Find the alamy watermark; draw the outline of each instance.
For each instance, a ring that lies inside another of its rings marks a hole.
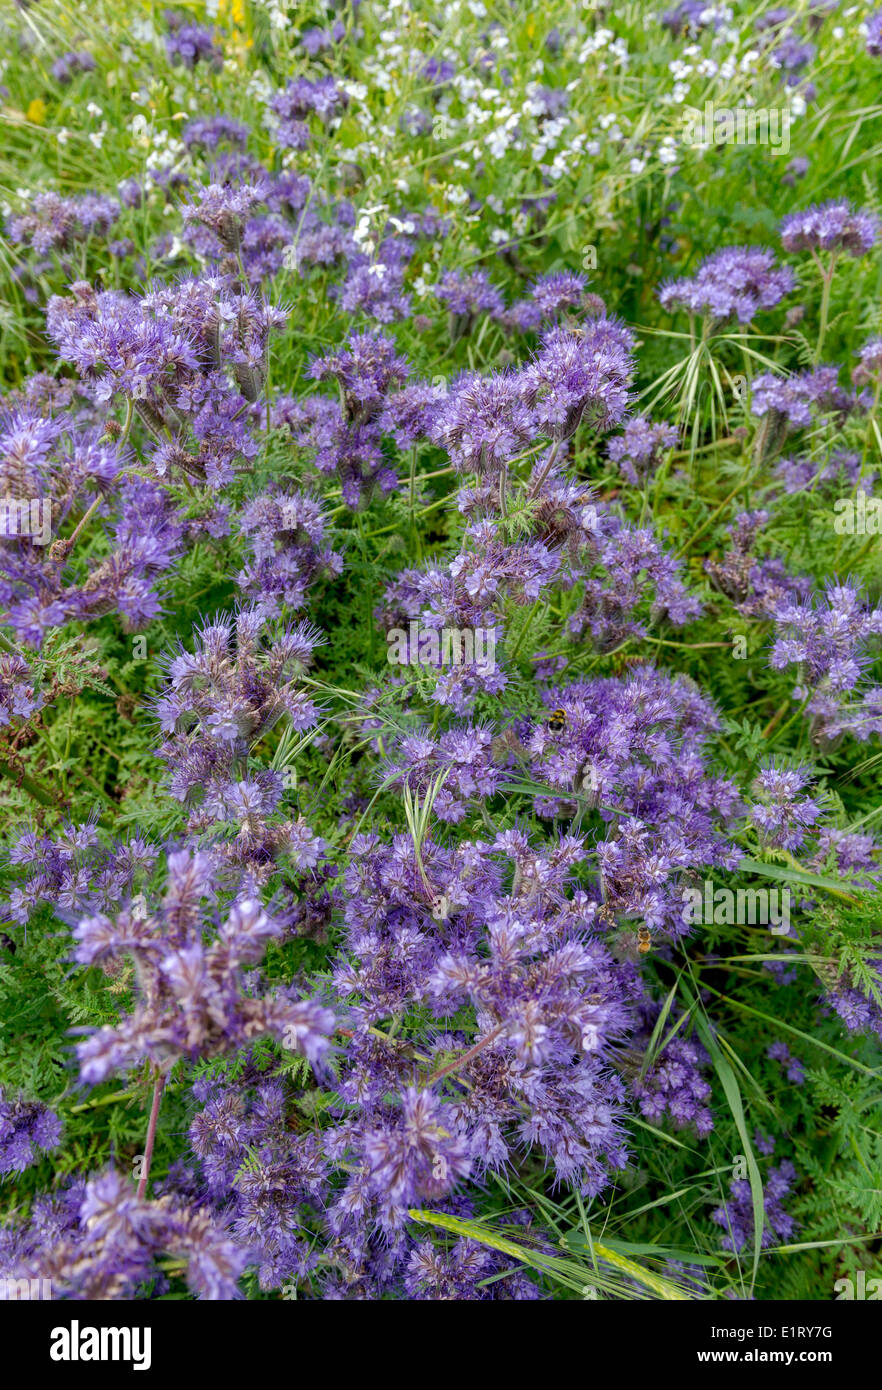
[[[790,927],[791,889],[732,889],[725,887],[715,888],[712,880],[705,880],[703,887],[691,887],[683,889],[684,921],[689,924],[746,925],[768,925],[773,935],[788,935]]]
[[[783,108],[752,108],[739,106],[735,108],[716,106],[713,101],[707,101],[702,109],[691,107],[684,108],[684,128],[682,139],[684,144],[717,146],[723,144],[768,145],[773,156],[789,153],[792,112]]]
[[[78,1320],[72,1320],[68,1327],[59,1326],[52,1329],[49,1354],[52,1361],[130,1361],[134,1371],[150,1370],[152,1358],[152,1329],[148,1327],[105,1327],[81,1326]]]
[[[415,620],[410,622],[408,629],[392,628],[387,633],[387,659],[390,664],[405,665],[422,665],[434,667],[470,666],[485,674],[493,674],[496,669],[495,649],[496,633],[495,628],[427,628]]]
[[[0,1301],[47,1301],[52,1299],[52,1287],[50,1278],[22,1278],[6,1277],[0,1279]]]
[[[835,518],[833,522],[833,530],[837,535],[882,535],[882,498],[871,496],[859,488],[854,498],[846,497],[838,498],[834,503]]]
[[[0,539],[21,536],[31,537],[36,545],[44,546],[48,544],[51,538],[52,510],[52,498],[15,499],[7,497],[0,499]]]
[[[835,1281],[833,1286],[837,1301],[882,1301],[882,1278],[868,1278],[865,1270],[858,1270],[854,1278],[848,1277],[843,1277]]]

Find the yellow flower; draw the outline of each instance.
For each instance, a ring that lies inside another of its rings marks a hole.
[[[44,123],[47,108],[45,103],[42,99],[38,98],[31,101],[27,109],[26,115],[29,122],[40,125]]]

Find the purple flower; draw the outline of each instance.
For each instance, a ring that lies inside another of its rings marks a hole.
[[[796,1171],[792,1163],[786,1160],[776,1168],[770,1168],[763,1191],[764,1222],[760,1248],[772,1247],[777,1241],[785,1242],[791,1239],[797,1229],[796,1221],[783,1209],[782,1202],[796,1180]],[[727,1232],[720,1242],[723,1249],[738,1252],[752,1245],[755,1226],[751,1184],[747,1179],[741,1178],[730,1181],[730,1199],[712,1213],[712,1220]]]
[[[755,416],[768,419],[767,428],[776,440],[797,429],[810,426],[816,413],[833,413],[841,423],[849,414],[863,408],[864,402],[841,388],[838,383],[839,371],[837,367],[824,365],[784,378],[769,372],[759,374],[752,383],[751,410]]]
[[[74,933],[76,962],[87,965],[130,958],[136,965],[138,987],[134,1011],[116,1025],[106,1025],[91,1032],[77,1047],[81,1081],[93,1085],[113,1074],[130,1070],[146,1058],[167,1071],[178,1057],[214,1056],[234,1049],[257,1037],[267,1035],[318,1065],[326,1051],[335,1015],[317,1002],[301,999],[292,988],[280,987],[274,992],[247,986],[243,968],[259,963],[270,940],[282,936],[283,926],[251,898],[229,904],[222,920],[211,923],[205,900],[214,896],[214,866],[209,854],[184,850],[168,854],[168,878],[163,898],[143,916],[133,904],[112,918],[103,914],[82,920]]]
[[[12,242],[31,247],[38,255],[45,255],[51,251],[66,250],[78,242],[84,242],[93,237],[104,237],[119,217],[120,209],[118,202],[99,194],[89,193],[73,197],[64,197],[54,192],[38,193],[32,200],[30,212],[12,215],[7,219],[6,234]]]
[[[53,78],[62,85],[70,84],[76,74],[94,71],[96,66],[94,57],[89,51],[70,51],[54,61],[50,70]]]
[[[855,258],[867,253],[878,240],[879,230],[877,219],[872,213],[855,210],[847,200],[835,199],[786,216],[781,223],[780,233],[783,246],[788,252],[832,250],[843,250]]]
[[[48,1152],[58,1147],[61,1139],[62,1125],[58,1117],[44,1105],[37,1101],[29,1102],[20,1097],[14,1100],[8,1098],[0,1086],[0,1175],[19,1173],[38,1161],[42,1152]]]
[[[364,425],[378,415],[393,384],[403,385],[409,374],[409,367],[405,358],[396,352],[393,340],[379,332],[350,333],[345,346],[337,352],[314,360],[310,368],[310,376],[319,381],[333,379],[338,383],[347,420],[351,425]]]
[[[823,810],[819,801],[800,794],[811,780],[811,773],[804,768],[779,766],[773,762],[758,774],[756,781],[756,792],[762,800],[751,807],[751,819],[760,832],[764,844],[793,851],[799,850],[805,842],[807,833],[821,817]]]
[[[664,424],[653,424],[646,416],[636,416],[626,423],[623,435],[612,438],[607,445],[607,456],[619,465],[620,471],[633,486],[639,486],[655,472],[664,450],[673,447],[678,441],[678,432],[675,427]]]
[[[535,415],[538,428],[556,442],[570,439],[583,419],[597,429],[608,429],[622,419],[629,401],[628,385],[633,373],[633,334],[615,319],[597,318],[576,334],[560,328],[551,329],[543,335],[538,355],[520,374],[521,397]]]
[[[721,323],[735,316],[741,324],[750,323],[759,310],[775,307],[794,287],[794,276],[789,267],[777,267],[773,252],[763,247],[725,247],[702,261],[695,275],[668,283],[659,290],[659,299],[664,308],[676,305],[696,314],[706,314],[715,322]]]
[[[232,1240],[225,1216],[170,1195],[148,1202],[137,1197],[129,1181],[116,1171],[109,1170],[74,1183],[57,1197],[37,1199],[29,1223],[21,1222],[13,1232],[12,1261],[6,1260],[7,1278],[49,1279],[53,1297],[80,1300],[132,1299],[147,1285],[165,1286],[159,1260],[161,1254],[183,1261],[189,1288],[199,1299],[230,1300],[241,1296],[237,1281],[250,1261],[250,1251]]]
[[[522,377],[515,374],[497,373],[487,376],[474,373],[457,380],[433,420],[431,432],[433,440],[446,449],[457,471],[496,475],[534,440],[536,432],[534,415],[523,400]]]
[[[484,271],[476,271],[466,274],[456,270],[448,270],[443,273],[435,291],[438,298],[448,306],[453,322],[453,337],[457,338],[469,332],[479,314],[486,313],[491,317],[502,317],[505,305],[502,293],[490,280]]]
[[[220,114],[205,118],[199,118],[189,122],[182,128],[181,137],[188,149],[198,148],[208,151],[215,151],[222,143],[237,149],[245,149],[249,134],[248,126]]]
[[[291,80],[285,90],[272,97],[268,103],[278,122],[278,139],[280,144],[296,150],[304,148],[309,141],[308,117],[314,112],[323,122],[327,122],[348,105],[348,98],[331,77],[322,78],[315,82],[303,77]]]
[[[343,558],[324,543],[327,520],[319,502],[302,494],[268,492],[254,497],[243,510],[240,519],[241,530],[249,537],[253,557],[238,576],[239,587],[256,605],[261,617],[275,617],[281,614],[283,605],[295,609],[305,606],[309,588],[320,577],[334,577],[342,572]]]
[[[792,1056],[786,1044],[780,1042],[769,1045],[766,1054],[769,1059],[779,1062],[786,1070],[786,1077],[793,1085],[803,1085],[805,1080],[805,1072],[804,1065],[801,1060]]]
[[[242,185],[236,188],[215,183],[196,190],[196,201],[184,206],[183,215],[185,225],[197,223],[209,229],[218,239],[225,250],[235,253],[240,250],[245,219],[253,206],[260,201],[260,190],[254,186]]]
[[[16,654],[0,650],[0,726],[9,725],[13,719],[26,719],[38,709],[42,707],[43,697],[41,692],[35,688],[34,678],[30,668],[24,659]]]
[[[219,71],[223,64],[223,52],[216,42],[212,31],[190,22],[187,16],[167,10],[162,14],[168,31],[165,39],[166,51],[172,66],[181,65],[193,69],[200,60]]]
[[[794,690],[794,699],[804,700],[816,739],[827,742],[846,732],[863,741],[882,728],[882,706],[877,688],[866,689],[858,699],[845,698],[857,690],[867,661],[867,650],[872,641],[882,634],[882,606],[871,607],[855,584],[834,582],[820,595],[782,601],[774,610],[776,633],[769,660],[775,670],[798,665],[800,682]]]
[[[642,1075],[634,1082],[633,1089],[644,1117],[657,1125],[667,1115],[678,1129],[692,1124],[701,1138],[713,1130],[713,1119],[706,1103],[711,1094],[711,1087],[702,1073],[710,1066],[710,1056],[697,1038],[685,1038],[680,1034],[667,1042]],[[646,1028],[634,1038],[635,1051],[649,1046],[653,1024],[660,1010],[657,1006],[642,1009]]]

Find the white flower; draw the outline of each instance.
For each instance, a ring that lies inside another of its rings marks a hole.
[[[497,130],[485,139],[488,150],[492,157],[497,159],[501,158],[509,147],[510,141],[506,132],[502,130]]]

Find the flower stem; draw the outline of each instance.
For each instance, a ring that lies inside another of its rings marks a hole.
[[[491,1032],[465,1052],[445,1066],[432,1073],[427,1080],[427,1085],[431,1085],[467,1064],[476,1056],[498,1038],[504,1030],[504,1025],[500,1024]]]
[[[535,499],[539,492],[554,464],[560,447],[560,440],[555,440],[551,448],[548,459],[538,477],[532,487],[527,494],[529,499]]]
[[[139,1200],[144,1198],[146,1193],[156,1133],[158,1118],[162,1095],[166,1080],[165,1076],[157,1072],[155,1078],[152,1102],[149,1118],[144,1157],[144,1165],[137,1189],[137,1196]]]

